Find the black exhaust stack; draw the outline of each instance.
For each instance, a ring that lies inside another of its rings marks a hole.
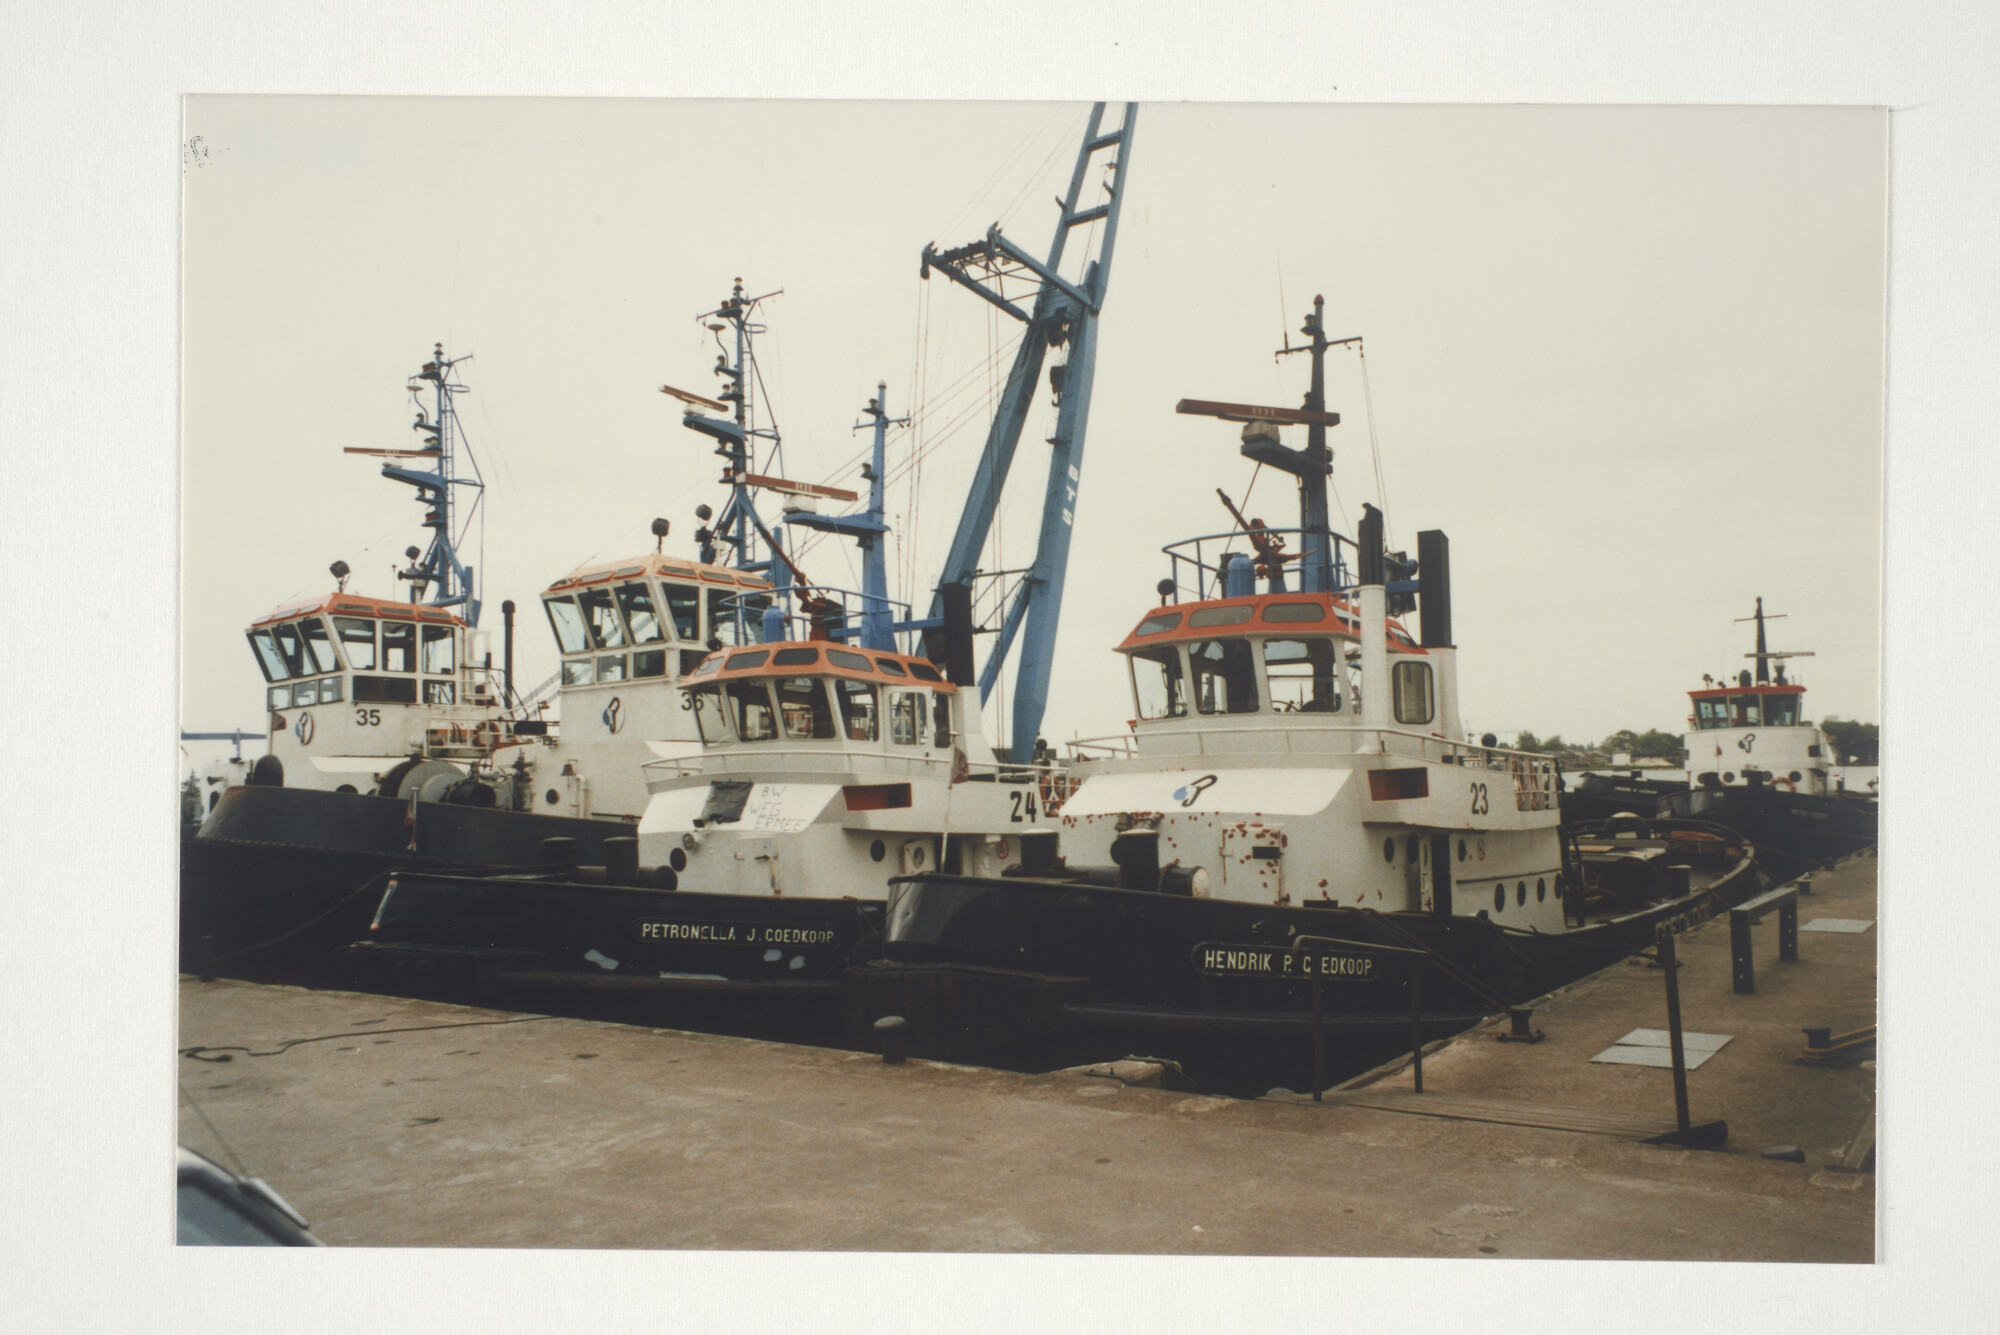
[[[1384,525],[1382,513],[1371,504],[1364,503],[1364,513],[1359,528],[1359,555],[1358,584],[1363,585],[1382,585],[1385,581],[1385,568]]]
[[[1421,643],[1426,647],[1452,647],[1452,628],[1448,536],[1439,529],[1418,532],[1418,588]]]
[[[945,583],[938,587],[943,626],[926,632],[926,655],[942,667],[947,681],[961,687],[975,684],[973,645],[973,624],[970,585],[965,583]]]

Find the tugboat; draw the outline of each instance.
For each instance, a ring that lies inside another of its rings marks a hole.
[[[1703,688],[1689,692],[1693,708],[1685,741],[1690,788],[1661,797],[1657,809],[1660,815],[1691,816],[1732,827],[1765,848],[1812,862],[1829,863],[1877,844],[1877,814],[1872,797],[1839,791],[1834,771],[1839,758],[1829,734],[1804,716],[1804,684],[1787,679],[1785,659],[1810,656],[1810,651],[1775,652],[1768,648],[1766,614],[1759,596],[1753,617],[1756,628],[1755,671],[1740,669],[1734,683],[1705,676]]]
[[[669,705],[681,669],[707,652],[701,641],[736,641],[740,618],[711,611],[718,602],[765,586],[762,577],[651,556],[575,572],[544,594],[559,636],[581,621],[582,652],[564,655],[564,690],[587,688],[570,717],[609,721],[568,746],[513,690],[513,602],[505,602],[504,659],[497,671],[481,632],[474,571],[459,559],[454,489],[480,483],[455,471],[462,441],[453,400],[467,389],[441,345],[410,382],[411,391],[435,396],[430,411],[418,403],[416,449],[349,448],[350,453],[384,456],[383,476],[414,488],[430,533],[428,549],[408,548],[409,602],[349,593],[347,564],[334,562],[335,591],[274,610],[252,623],[246,637],[267,682],[268,747],[240,785],[212,794],[198,829],[182,840],[181,966],[303,981],[318,978],[334,951],[364,932],[387,870],[396,866],[470,867],[538,864],[549,837],[576,839],[585,857],[601,862],[606,839],[631,832],[644,800],[641,784],[622,822],[589,805],[591,773],[623,774],[660,755],[649,738],[696,744],[693,726]],[[606,653],[598,605],[614,598],[631,609],[635,653]]]
[[[1749,846],[1726,833],[1659,830],[1594,851],[1560,836],[1555,764],[1546,757],[1462,742],[1445,533],[1418,533],[1416,562],[1385,550],[1383,514],[1365,505],[1357,541],[1332,533],[1327,521],[1328,431],[1340,418],[1325,408],[1323,301],[1304,325],[1312,382],[1301,409],[1183,400],[1177,410],[1243,423],[1242,455],[1298,479],[1301,525],[1278,531],[1252,519],[1227,532],[1171,543],[1160,598],[1116,648],[1127,660],[1137,717],[1109,756],[1082,760],[1051,830],[1025,837],[1023,866],[1000,873],[917,871],[891,887],[882,962],[851,971],[846,980],[849,1041],[863,1044],[878,1018],[903,1016],[912,1054],[1037,1069],[1142,1052],[1173,1060],[1202,1087],[1259,1094],[1278,1079],[1305,1084],[1314,1020],[1341,1045],[1335,1064],[1353,1070],[1410,1047],[1412,1029],[1431,1039],[1533,998],[1753,893],[1763,884]],[[1282,444],[1282,427],[1306,426],[1304,450]],[[1420,614],[1414,637],[1402,619],[1413,594]]]
[[[758,1031],[825,1043],[841,1038],[840,974],[877,954],[890,879],[941,867],[958,874],[999,875],[1020,866],[1023,832],[1038,828],[1062,799],[1062,772],[1034,742],[1048,676],[1090,402],[1097,316],[1104,297],[1133,118],[1100,135],[1101,104],[1093,111],[1051,254],[1029,267],[1055,274],[1071,227],[1100,218],[1106,222],[1079,283],[1045,278],[1007,385],[929,617],[888,597],[885,511],[887,384],[879,386],[862,423],[873,435],[865,510],[835,517],[789,501],[784,525],[851,537],[860,549],[861,591],[811,584],[758,513],[749,484],[799,500],[828,492],[749,475],[743,454],[724,454],[732,496],[713,539],[767,552],[770,591],[724,600],[762,625],[758,639],[718,648],[682,681],[684,714],[702,738],[699,755],[653,761],[643,776],[651,794],[636,842],[604,866],[488,876],[398,873],[390,880],[366,939],[348,954],[387,989],[706,1028],[760,1022]],[[1068,344],[1068,359],[1048,375],[1059,405],[1038,555],[1010,601],[989,602],[1001,639],[982,670],[974,668],[975,569],[1048,347]],[[1016,271],[1013,246],[997,234],[954,252],[925,251],[925,265],[991,297],[986,265]],[[1014,699],[1015,745],[1003,749],[987,741],[980,706],[1011,643],[1024,646]],[[1091,157],[1115,149],[1104,208],[1077,207]]]

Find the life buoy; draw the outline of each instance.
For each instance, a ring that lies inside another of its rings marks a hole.
[[[1067,795],[1066,786],[1061,777],[1053,771],[1046,770],[1039,777],[1038,788],[1044,814],[1052,816],[1057,813]]]

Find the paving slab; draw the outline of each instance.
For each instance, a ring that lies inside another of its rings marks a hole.
[[[495,1012],[374,996],[184,978],[180,986],[181,1141],[229,1163],[208,1122],[252,1173],[270,1180],[332,1245],[1569,1258],[1869,1262],[1875,1249],[1873,1176],[1828,1170],[1872,1109],[1872,1071],[1794,1066],[1806,1024],[1850,1029],[1873,1021],[1873,938],[1819,937],[1798,965],[1778,965],[1774,932],[1760,936],[1759,994],[1732,994],[1725,923],[1686,938],[1682,990],[1687,1026],[1736,1038],[1690,1080],[1696,1119],[1727,1118],[1733,1135],[1721,1153],[1667,1148],[1572,1131],[1414,1116],[1349,1104],[1194,1096],[1153,1088],[1130,1070],[1024,1075],[715,1036]],[[1555,995],[1537,1015],[1542,1044],[1499,1044],[1486,1032],[1454,1041],[1425,1061],[1425,1088],[1614,1112],[1672,1116],[1669,1073],[1588,1062],[1624,1033],[1663,1024],[1658,970],[1620,966]],[[1873,862],[1816,879],[1825,907],[1873,916]],[[1805,1165],[1761,1158],[1759,1150],[1781,1142],[1806,1148]],[[1409,1085],[1403,1071],[1374,1082],[1384,1091]]]

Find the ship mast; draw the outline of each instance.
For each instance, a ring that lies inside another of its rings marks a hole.
[[[419,434],[421,444],[413,449],[346,447],[343,452],[433,463],[429,471],[395,462],[384,462],[381,475],[411,486],[425,511],[423,526],[432,532],[426,549],[408,548],[410,565],[396,573],[396,579],[410,583],[410,602],[423,602],[427,591],[432,607],[462,606],[465,623],[476,628],[481,604],[476,594],[475,570],[463,563],[456,546],[465,533],[454,534],[454,487],[467,486],[484,491],[468,447],[465,455],[476,471],[472,478],[455,475],[455,458],[463,439],[454,402],[457,395],[470,391],[470,387],[450,381],[454,368],[472,355],[447,358],[441,344],[434,345],[434,356],[409,378],[408,389],[416,403],[416,417],[411,429]],[[427,385],[432,395],[432,409],[427,412],[421,400]]]

